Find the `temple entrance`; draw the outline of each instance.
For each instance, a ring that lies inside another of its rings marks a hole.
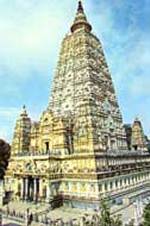
[[[34,199],[34,181],[33,177],[30,176],[28,179],[28,184],[29,182],[28,187],[28,199],[29,201],[33,201]]]
[[[22,178],[22,184],[20,197],[22,200],[31,201],[31,202],[33,201],[37,202],[39,198],[39,180],[40,180],[39,178],[35,178],[31,176],[29,176],[25,178]]]

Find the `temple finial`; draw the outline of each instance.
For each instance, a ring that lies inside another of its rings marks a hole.
[[[78,12],[83,12],[84,11],[82,3],[82,1],[78,1]]]
[[[82,0],[78,1],[78,7],[75,19],[73,25],[71,27],[71,32],[73,32],[80,29],[84,29],[85,31],[90,32],[92,29],[92,27],[87,20],[86,15],[85,15],[82,3],[82,1],[80,1]]]
[[[27,106],[23,105],[21,113],[21,116],[26,116],[27,114],[26,107]]]

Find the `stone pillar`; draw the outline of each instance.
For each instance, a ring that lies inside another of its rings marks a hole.
[[[105,193],[105,184],[103,182],[102,187],[102,192]]]
[[[120,179],[118,179],[118,190],[120,190]]]
[[[133,180],[132,175],[130,179],[131,186],[133,186]]]
[[[122,183],[122,179],[120,179],[119,182],[120,189],[122,189],[123,184]]]
[[[29,199],[28,198],[28,178],[25,178],[25,200]]]
[[[140,175],[138,175],[138,183],[142,182],[140,180]]]
[[[22,178],[21,181],[21,192],[20,199],[23,200],[24,199],[24,195],[25,183],[24,178]]]
[[[131,186],[130,181],[130,177],[128,177],[127,182],[127,186]]]
[[[99,189],[98,184],[94,184],[95,188],[95,190],[96,196],[99,196]]]
[[[107,184],[107,188],[108,192],[111,190],[110,185],[110,181],[108,181]]]
[[[123,189],[126,187],[125,178],[123,178],[122,183]]]
[[[136,179],[134,175],[134,184],[136,184]]]
[[[113,182],[113,188],[112,188],[114,192],[116,189],[116,185],[114,180]]]
[[[50,199],[50,185],[48,180],[47,190],[46,195],[46,202],[49,203]]]
[[[34,178],[34,187],[33,196],[33,200],[36,201],[37,199],[37,178]]]
[[[128,176],[127,180],[127,184],[126,182],[127,186],[130,186],[130,180]]]

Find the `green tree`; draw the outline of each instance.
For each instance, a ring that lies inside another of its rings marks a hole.
[[[3,140],[0,139],[0,179],[4,179],[3,178],[5,174],[6,168],[7,170],[8,163],[10,156],[10,145]]]
[[[110,209],[105,200],[102,200],[101,203],[101,219],[100,217],[101,226],[111,226],[111,222]]]
[[[123,224],[121,219],[121,215],[118,215],[116,216],[111,219],[112,223],[111,226],[122,226]]]
[[[106,200],[101,200],[101,211],[100,222],[100,226],[121,226],[123,225],[119,215],[112,217],[110,211],[109,205],[108,205]]]
[[[143,222],[143,226],[150,226],[150,202],[149,205],[148,203],[144,209],[143,218],[144,218]]]

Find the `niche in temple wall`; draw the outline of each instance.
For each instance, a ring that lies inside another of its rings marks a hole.
[[[52,149],[52,143],[53,127],[53,117],[51,112],[44,112],[40,120],[40,151],[44,151],[46,152]]]

